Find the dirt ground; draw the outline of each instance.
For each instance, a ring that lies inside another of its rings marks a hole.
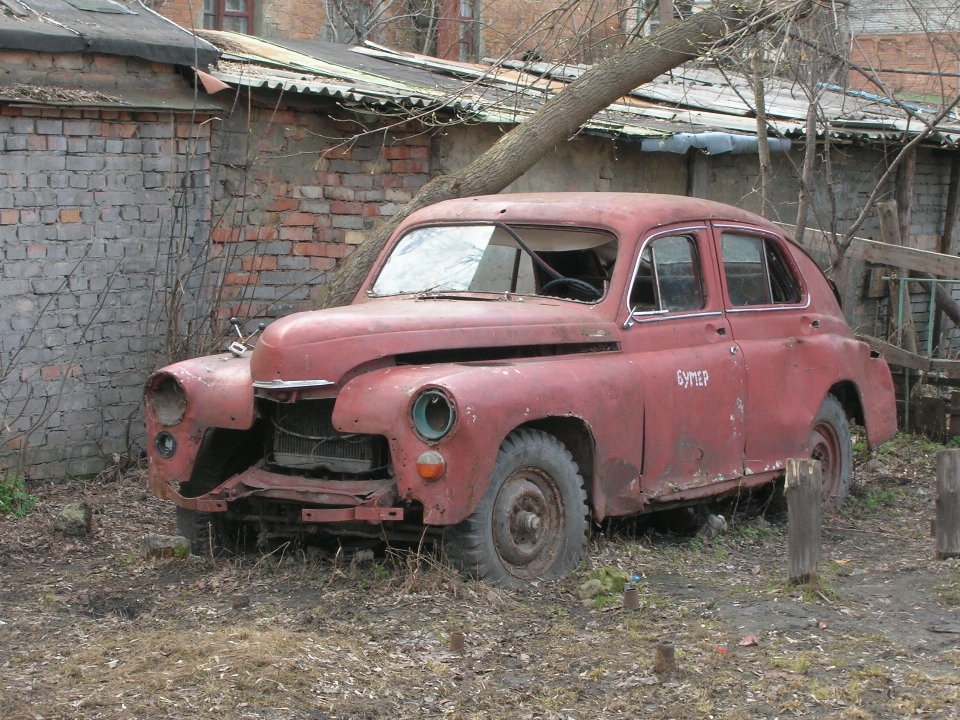
[[[960,570],[956,561],[935,562],[928,524],[933,515],[935,445],[903,436],[871,457],[859,456],[854,493],[841,513],[825,518],[821,590],[786,586],[786,532],[783,515],[761,515],[758,500],[715,506],[731,522],[728,532],[712,540],[632,522],[599,529],[581,568],[566,579],[517,592],[492,589],[446,570],[429,554],[395,554],[361,562],[286,551],[228,561],[201,558],[142,560],[138,547],[146,531],[174,534],[172,507],[147,496],[138,472],[67,485],[32,487],[38,504],[27,518],[0,515],[0,718],[576,718],[827,718],[960,717]],[[640,576],[641,609],[625,612],[619,595],[583,603],[576,594],[591,568],[615,567]],[[68,502],[85,502],[94,509],[94,535],[71,539],[51,529],[57,513]],[[660,677],[652,669],[655,643],[663,638],[675,643],[678,670]],[[449,650],[450,632],[466,634],[464,652]],[[757,645],[740,646],[752,634]]]

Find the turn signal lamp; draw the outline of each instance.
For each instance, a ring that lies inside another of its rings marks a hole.
[[[422,478],[428,481],[437,480],[444,472],[446,468],[446,462],[440,453],[434,450],[424,452],[419,456],[416,462],[416,467],[419,474]]]

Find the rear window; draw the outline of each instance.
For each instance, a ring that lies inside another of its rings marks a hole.
[[[724,233],[721,237],[721,248],[724,271],[730,303],[735,307],[800,303],[802,298],[801,287],[780,248],[771,240],[751,235]]]

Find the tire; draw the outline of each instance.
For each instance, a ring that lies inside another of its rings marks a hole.
[[[443,530],[443,548],[448,558],[455,566],[481,580],[502,587],[519,588],[536,579],[556,580],[576,567],[584,555],[587,541],[588,511],[583,479],[569,451],[558,439],[540,430],[522,429],[511,433],[500,446],[491,480],[475,511],[462,522]]]
[[[838,510],[843,504],[848,492],[852,476],[852,444],[848,420],[841,404],[834,395],[827,395],[814,420],[810,437],[811,457],[820,461],[822,473],[822,507],[824,511],[830,512]]]
[[[210,556],[215,557],[235,555],[236,534],[235,529],[224,517],[224,513],[208,513],[186,509],[177,505],[175,509],[176,523],[179,534],[190,542],[191,554],[199,556]]]

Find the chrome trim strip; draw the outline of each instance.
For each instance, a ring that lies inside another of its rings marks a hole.
[[[277,379],[269,381],[255,381],[252,383],[254,388],[261,389],[290,389],[316,387],[321,387],[335,385],[333,381],[321,379],[313,380],[301,380],[287,381]]]
[[[681,320],[691,318],[716,317],[724,315],[722,311],[694,312],[685,314],[677,312],[663,311],[656,311],[653,313],[633,314],[633,320],[638,323],[641,322],[656,322],[669,319],[674,320]]]

